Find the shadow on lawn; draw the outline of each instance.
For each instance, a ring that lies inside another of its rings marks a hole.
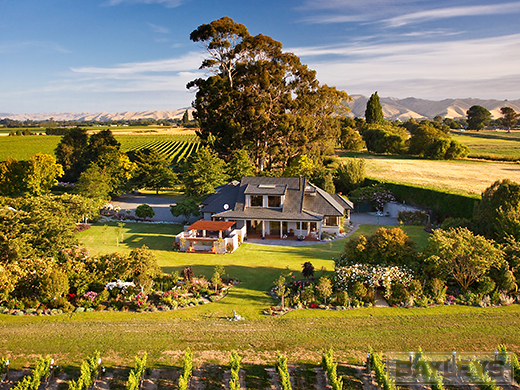
[[[233,266],[225,266],[226,275],[241,282],[233,288],[238,289],[251,290],[266,293],[273,286],[273,282],[286,268],[256,267],[252,267],[232,265]],[[192,264],[186,264],[191,266],[194,272],[195,276],[203,275],[209,280],[213,274],[214,270],[214,266],[191,263]],[[164,272],[170,273],[176,271],[181,272],[183,267],[162,267]],[[251,295],[252,300],[258,298],[258,295]],[[296,276],[296,271],[292,273]],[[247,294],[240,294],[243,296]]]

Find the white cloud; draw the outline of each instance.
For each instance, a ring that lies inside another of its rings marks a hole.
[[[320,0],[308,0],[301,6],[295,9],[306,12],[311,11],[312,16],[302,20],[306,22],[320,24],[345,23],[356,22],[366,22],[378,20],[389,17],[388,15],[402,14],[404,12],[410,12],[420,0],[394,0],[390,1],[386,0],[330,0],[326,1]]]
[[[383,22],[390,27],[399,27],[410,24],[427,21],[459,17],[484,15],[482,16],[520,13],[520,2],[516,1],[497,4],[483,5],[457,6],[446,7],[425,10],[421,3],[431,7],[432,3],[427,1],[403,0],[392,1],[384,0],[333,0],[329,1],[317,0],[309,0],[299,9],[305,11],[311,11],[315,14],[303,20],[306,22],[322,24],[379,21]],[[315,11],[323,11],[328,12],[320,14]],[[389,18],[388,15],[396,15]]]
[[[520,2],[513,2],[511,3],[507,3],[488,5],[466,6],[441,8],[437,9],[421,11],[398,16],[382,20],[385,22],[391,27],[399,27],[408,24],[433,20],[467,16],[490,15],[503,14],[520,13]]]
[[[46,41],[25,41],[21,42],[0,43],[0,53],[8,53],[22,51],[26,49],[34,50],[35,49],[42,49],[48,51],[63,53],[70,53],[73,52],[60,45],[54,42]]]
[[[329,0],[325,1],[321,0],[308,0],[298,9],[307,10],[370,10],[368,9],[377,10],[378,8],[392,6],[390,7],[401,6],[407,4],[416,2],[416,0],[393,0],[391,3],[387,0]]]
[[[472,40],[464,40],[429,43],[422,42],[383,44],[353,44],[319,47],[307,47],[288,49],[303,57],[303,62],[307,63],[311,69],[317,70],[320,82],[333,85],[352,93],[362,93],[366,90],[387,90],[387,96],[409,96],[402,91],[411,91],[409,95],[434,98],[433,93],[438,96],[468,96],[468,87],[472,86],[473,96],[486,97],[494,90],[496,97],[518,98],[518,90],[515,97],[513,91],[518,84],[508,85],[508,81],[520,79],[520,34]],[[457,86],[459,93],[449,93],[455,88],[450,86]],[[477,90],[478,85],[481,89],[482,93]]]
[[[89,67],[71,68],[71,71],[77,74],[90,75],[97,75],[100,77],[112,78],[125,77],[137,74],[143,74],[159,72],[173,72],[186,71],[198,69],[204,57],[202,53],[191,52],[179,58],[175,58],[162,60],[120,64],[113,67]]]
[[[158,25],[152,23],[148,23],[148,24],[151,28],[153,32],[161,34],[168,34],[170,33],[170,29],[166,27]]]

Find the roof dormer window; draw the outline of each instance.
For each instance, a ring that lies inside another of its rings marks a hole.
[[[263,207],[263,196],[261,195],[251,195],[250,198],[250,207]]]
[[[271,208],[280,208],[282,203],[282,201],[281,196],[270,196],[272,195],[268,196],[268,207]]]

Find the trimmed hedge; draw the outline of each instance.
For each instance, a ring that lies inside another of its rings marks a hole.
[[[475,206],[481,198],[477,196],[467,196],[459,194],[444,192],[432,189],[418,187],[410,185],[388,182],[379,181],[374,179],[365,179],[365,185],[369,185],[381,183],[393,194],[398,201],[415,206],[428,208],[433,211],[432,220],[443,220],[447,217],[462,218],[472,219]]]

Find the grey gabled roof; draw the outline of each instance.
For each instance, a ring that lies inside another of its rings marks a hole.
[[[202,212],[217,213],[225,211],[225,205],[228,204],[228,209],[232,209],[234,207],[240,186],[240,182],[234,181],[222,186],[217,188],[215,193],[211,195],[207,198],[201,203],[203,205]]]
[[[245,189],[244,193],[247,195],[285,195],[287,188],[287,184],[248,184]]]
[[[340,194],[336,193],[337,194],[331,194],[331,196],[341,205],[346,209],[354,210],[354,206],[353,202],[347,199]]]
[[[222,186],[218,193],[211,196],[204,204],[202,211],[215,213],[214,217],[234,219],[254,219],[308,221],[320,221],[325,216],[343,216],[346,209],[350,208],[349,201],[336,198],[303,178],[271,177],[244,177],[239,184]],[[282,209],[270,208],[245,208],[246,195],[265,195],[285,195],[284,205]],[[223,204],[229,204],[229,209],[224,211]]]
[[[314,185],[310,184],[312,188],[311,191],[306,191],[306,195],[304,197],[303,205],[304,209],[309,210],[321,214],[325,216],[343,216],[345,211],[345,207],[336,200],[329,194],[325,191],[318,187]]]

